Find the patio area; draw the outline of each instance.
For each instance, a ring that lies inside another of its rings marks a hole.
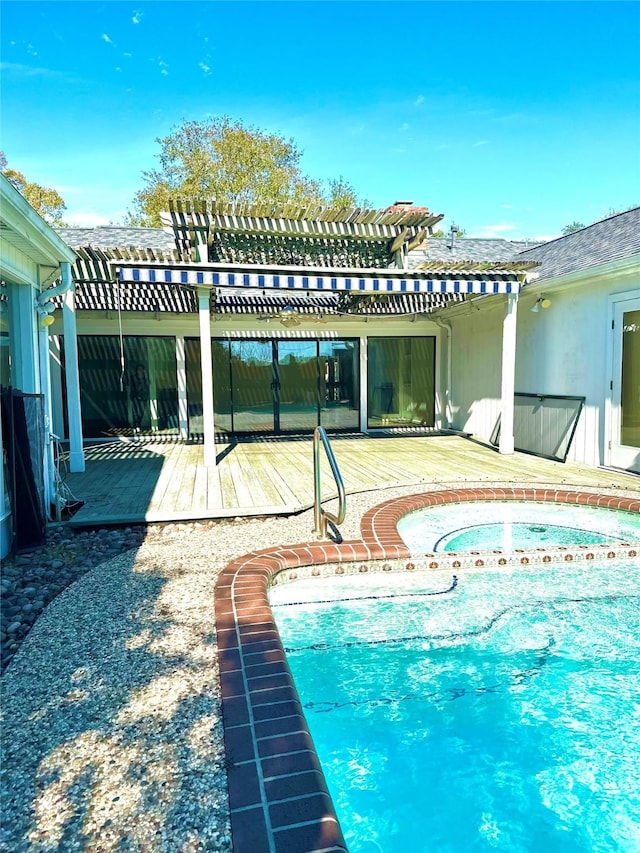
[[[86,503],[70,522],[75,526],[87,526],[291,514],[313,505],[313,457],[311,436],[218,443],[216,466],[207,468],[203,463],[202,444],[162,443],[156,441],[114,442],[86,448],[86,472],[64,475],[64,481],[76,498]],[[572,463],[560,463],[520,453],[502,457],[491,447],[459,435],[403,436],[376,437],[335,435],[330,439],[348,494],[405,486],[428,487],[436,485],[463,483],[543,484],[592,489],[614,489],[636,494],[640,488],[640,479],[634,475]],[[327,463],[323,461],[323,501],[336,493]]]

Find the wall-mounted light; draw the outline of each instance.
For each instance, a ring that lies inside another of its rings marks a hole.
[[[45,328],[51,325],[54,321],[53,312],[55,309],[55,305],[52,301],[44,302],[43,305],[38,299],[35,306],[39,319],[40,325]]]
[[[551,300],[547,298],[538,297],[538,298],[530,310],[533,313],[538,313],[542,307],[542,309],[548,309],[551,305]]]

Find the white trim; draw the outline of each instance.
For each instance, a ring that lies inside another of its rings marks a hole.
[[[616,463],[614,456],[614,445],[618,444],[617,438],[620,425],[620,405],[614,401],[614,390],[619,392],[620,374],[622,363],[622,337],[619,329],[614,328],[614,323],[618,307],[621,303],[634,301],[640,299],[640,288],[633,290],[613,294],[608,297],[607,324],[607,377],[604,392],[605,439],[604,456],[604,462],[606,466],[613,467]]]
[[[33,250],[40,253],[55,266],[60,262],[74,263],[76,257],[75,253],[42,218],[15,188],[4,175],[0,175],[0,195],[3,201],[1,214],[2,220],[10,231],[16,232],[18,237],[28,242]],[[28,249],[19,245],[18,249],[28,256]],[[11,243],[11,233],[6,233],[3,238]],[[34,258],[36,263],[43,264],[42,259]]]

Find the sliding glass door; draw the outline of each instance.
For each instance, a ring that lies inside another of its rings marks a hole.
[[[319,424],[317,341],[276,341],[277,356],[276,403],[275,410],[278,416],[277,431],[311,431]]]
[[[359,349],[357,340],[337,339],[328,341],[255,339],[233,340],[212,339],[214,398],[214,418],[216,430],[238,433],[277,433],[311,432],[319,423],[329,429],[359,429]],[[199,339],[186,339],[187,387],[190,434],[200,434],[202,430],[202,405]]]
[[[435,337],[400,338],[396,337],[368,338],[368,409],[367,422],[369,427],[433,426],[435,422]]]
[[[178,433],[178,391],[175,337],[79,335],[77,341],[83,432],[87,438],[110,437],[121,435],[154,434],[174,435]],[[64,337],[61,341],[61,356],[64,363]]]
[[[230,342],[231,366],[231,385],[233,413],[233,431],[238,432],[274,432],[274,392],[276,388],[276,380],[273,361],[273,350],[271,341],[255,340],[243,340]],[[214,385],[214,411],[216,408],[216,394]]]

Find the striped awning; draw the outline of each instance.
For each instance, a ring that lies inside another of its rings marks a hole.
[[[216,269],[192,265],[183,267],[120,266],[118,272],[120,280],[126,282],[145,282],[195,286],[264,290],[341,291],[367,293],[423,293],[504,294],[519,293],[522,284],[521,277],[516,273],[505,273],[492,276],[464,277],[457,276],[427,277],[415,271],[401,270],[374,270],[308,271],[282,271],[251,269]]]

